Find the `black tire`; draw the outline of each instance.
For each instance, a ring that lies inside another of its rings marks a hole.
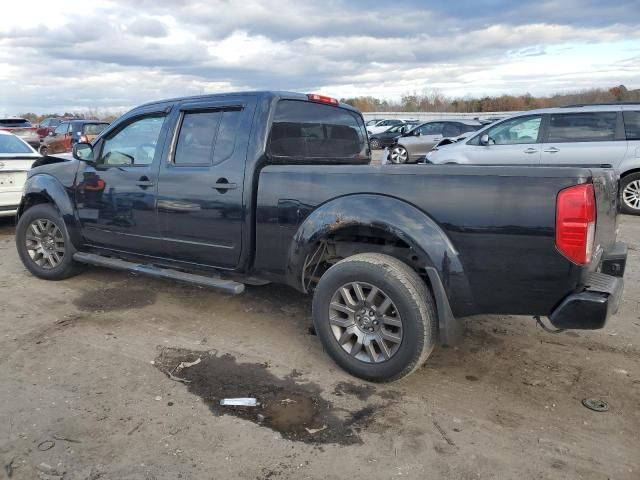
[[[374,138],[370,140],[370,148],[374,150],[380,149],[382,148],[379,140]]]
[[[404,263],[388,255],[367,253],[349,257],[337,263],[322,276],[314,294],[313,303],[313,320],[315,329],[327,352],[338,365],[352,375],[372,382],[390,382],[408,375],[424,364],[436,344],[438,327],[433,298],[428,288],[418,274]],[[339,342],[330,321],[330,306],[335,293],[349,282],[362,282],[380,288],[391,301],[402,321],[402,339],[394,354],[389,358],[380,362],[366,361],[353,357]]]
[[[18,222],[16,230],[16,246],[21,260],[25,267],[35,276],[43,279],[52,280],[62,280],[78,274],[82,270],[82,265],[73,260],[73,255],[76,251],[71,241],[63,220],[55,208],[49,204],[38,204],[28,209],[21,216]],[[31,256],[27,247],[27,232],[31,227],[32,223],[39,220],[51,222],[59,229],[64,241],[63,252],[62,258],[56,266],[52,266],[44,267],[37,264]]]
[[[640,173],[634,173],[627,175],[621,179],[620,196],[620,204],[622,213],[634,215],[640,215],[640,190]]]

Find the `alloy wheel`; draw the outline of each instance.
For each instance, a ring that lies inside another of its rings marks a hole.
[[[332,297],[329,309],[329,320],[332,332],[336,340],[343,350],[353,357],[366,363],[380,363],[388,360],[396,354],[401,344],[403,336],[402,320],[396,306],[388,295],[376,286],[361,282],[351,282],[340,287]]]
[[[31,223],[27,229],[25,237],[25,245],[31,259],[38,266],[45,269],[52,269],[58,266],[62,262],[65,252],[65,242],[63,233],[57,225],[50,220],[46,219],[36,219]]]
[[[408,153],[405,148],[400,146],[396,146],[391,150],[390,155],[390,159],[392,163],[401,164],[405,164],[408,160]]]
[[[640,180],[636,180],[631,182],[624,188],[622,198],[623,196],[623,200],[628,207],[633,209],[640,210]]]

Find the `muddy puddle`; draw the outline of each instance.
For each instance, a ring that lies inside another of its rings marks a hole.
[[[154,291],[146,289],[122,287],[107,288],[109,289],[87,291],[77,298],[73,300],[73,304],[80,310],[93,312],[98,311],[102,311],[107,312],[121,310],[141,308],[155,303],[156,299],[156,295]]]
[[[362,443],[358,433],[372,424],[375,416],[384,405],[367,407],[350,411],[334,407],[332,403],[322,397],[320,387],[314,383],[303,383],[295,372],[283,379],[272,375],[265,364],[238,363],[232,355],[217,355],[213,352],[192,351],[183,349],[162,348],[154,363],[156,367],[172,379],[183,383],[190,392],[202,398],[214,415],[233,415],[278,432],[286,439],[317,444],[335,443],[349,445]],[[252,397],[257,399],[258,407],[232,407],[219,405],[222,398]],[[354,393],[343,385],[340,389],[341,393]],[[368,397],[374,387],[370,387],[364,396]],[[181,364],[188,367],[180,368]]]

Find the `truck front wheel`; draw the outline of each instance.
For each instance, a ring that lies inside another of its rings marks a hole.
[[[326,350],[335,362],[352,375],[371,381],[380,382],[392,381],[410,374],[423,364],[433,349],[437,338],[437,321],[432,295],[419,275],[407,265],[393,257],[381,254],[364,253],[349,257],[332,266],[320,279],[313,298],[313,318],[315,329]]]
[[[53,206],[49,204],[38,204],[28,209],[19,219],[16,230],[16,244],[19,255],[26,268],[37,277],[49,280],[59,280],[71,277],[80,271],[80,265],[73,260],[73,255],[76,251],[71,242],[64,223],[61,217]]]

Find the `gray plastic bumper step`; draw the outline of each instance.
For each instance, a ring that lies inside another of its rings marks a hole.
[[[245,285],[241,283],[226,279],[182,272],[166,268],[161,268],[151,265],[131,262],[120,259],[94,254],[82,252],[78,252],[73,255],[74,260],[84,263],[119,270],[129,271],[154,277],[178,281],[193,284],[218,290],[232,294],[239,294],[244,291]]]

